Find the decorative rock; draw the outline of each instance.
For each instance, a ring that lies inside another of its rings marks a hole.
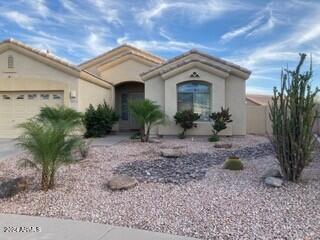
[[[177,158],[182,156],[182,154],[180,150],[176,149],[162,149],[161,152],[161,156],[168,158]]]
[[[18,178],[12,179],[6,182],[3,182],[0,186],[0,199],[4,198],[8,198],[13,196],[15,195],[19,192],[24,191],[27,187],[27,182],[26,178],[20,177]]]
[[[161,140],[156,138],[150,138],[149,141],[151,143],[161,143]]]
[[[213,146],[216,148],[221,148],[228,149],[232,148],[232,144],[230,143],[217,143]]]
[[[264,179],[268,177],[271,177],[282,178],[282,175],[279,169],[275,168],[270,168],[272,169],[267,170],[263,176],[263,180]]]
[[[122,175],[116,175],[118,176],[113,176],[108,182],[107,186],[112,190],[127,190],[134,187],[138,184],[138,181],[133,177]]]
[[[275,187],[281,187],[283,183],[283,180],[279,178],[273,177],[269,177],[265,178],[265,183],[270,186]]]

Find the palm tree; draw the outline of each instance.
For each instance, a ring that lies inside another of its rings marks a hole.
[[[159,124],[163,124],[165,120],[165,115],[163,111],[161,110],[159,105],[157,105],[153,102],[147,99],[145,100],[135,101],[130,103],[129,106],[129,110],[130,112],[133,116],[135,120],[139,123],[141,131],[141,141],[144,142],[148,142],[151,128]]]
[[[66,127],[66,131],[71,131],[81,126],[82,124],[82,113],[78,112],[74,109],[63,106],[51,107],[46,106],[46,107],[41,108],[39,115],[37,117],[38,120],[42,122],[47,122],[51,124],[55,124],[59,122],[64,122],[63,126]]]
[[[41,188],[45,191],[54,187],[54,180],[55,174],[61,165],[71,162],[72,158],[72,150],[79,145],[82,139],[76,136],[68,135],[66,123],[62,121],[58,121],[54,124],[50,124],[33,119],[25,123],[19,125],[19,127],[23,129],[23,134],[18,139],[18,144],[32,154],[32,159],[27,159],[21,160],[20,164],[26,166],[34,167],[41,171],[42,175],[41,178]]]

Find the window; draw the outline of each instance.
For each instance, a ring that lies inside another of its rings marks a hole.
[[[122,94],[121,97],[121,119],[124,120],[128,120],[129,116],[128,111],[128,94]]]
[[[23,94],[16,97],[18,98],[15,99],[22,100],[24,99],[24,95]]]
[[[36,99],[37,95],[35,94],[28,94],[28,99],[31,100]]]
[[[190,82],[186,82],[179,84],[177,88],[178,96],[178,111],[187,110],[191,109],[192,110],[196,113],[200,114],[200,119],[206,121],[210,120],[209,119],[210,109],[210,86],[212,85],[203,82],[197,81],[198,82],[192,81]]]
[[[5,100],[10,100],[11,99],[10,96],[6,95],[2,95],[2,99]]]
[[[8,68],[14,68],[14,60],[13,56],[9,55],[11,56],[8,56]]]
[[[62,97],[60,95],[54,94],[53,95],[53,99],[56,100],[60,100]]]
[[[49,98],[49,94],[41,94],[40,96],[42,100],[48,100]]]

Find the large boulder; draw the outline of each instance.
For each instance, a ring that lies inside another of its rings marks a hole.
[[[9,198],[26,189],[28,184],[27,181],[27,179],[22,177],[17,177],[19,178],[11,179],[9,180],[0,184],[0,199],[7,198]]]
[[[279,178],[275,177],[269,177],[265,178],[264,182],[265,180],[265,182],[268,186],[277,187],[281,187],[283,184],[283,180]]]
[[[182,156],[182,153],[180,149],[177,149],[169,148],[167,149],[162,149],[160,153],[161,153],[161,156],[168,158],[177,158]]]
[[[119,190],[125,190],[130,189],[134,187],[138,184],[138,181],[134,178],[129,176],[123,175],[117,175],[115,176],[114,176],[109,180],[107,184],[108,188],[114,191]]]

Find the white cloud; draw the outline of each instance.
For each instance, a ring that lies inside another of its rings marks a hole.
[[[14,22],[20,26],[21,27],[25,29],[32,30],[34,27],[35,21],[36,20],[24,14],[17,11],[7,11],[9,12],[4,12],[3,15],[5,17],[10,21]]]
[[[50,11],[49,10],[47,6],[46,5],[45,0],[27,0],[27,1],[36,12],[34,13],[41,15],[42,17],[46,17],[48,16]]]
[[[111,47],[107,46],[103,40],[103,37],[95,33],[90,33],[86,41],[86,44],[87,50],[91,56],[98,55],[111,49]]]
[[[280,19],[279,18],[275,16],[273,3],[271,1],[271,3],[261,10],[256,14],[256,18],[250,22],[246,25],[233,30],[226,33],[221,36],[220,42],[224,43],[229,41],[237,37],[242,36],[251,37],[256,36],[260,34],[269,32],[270,31],[275,27],[277,23],[281,23]]]
[[[153,26],[156,19],[161,17],[170,11],[174,11],[175,14],[179,13],[184,15],[186,17],[190,18],[190,20],[194,22],[201,23],[214,19],[228,12],[237,11],[245,9],[248,9],[248,5],[246,5],[240,2],[232,0],[214,0],[192,1],[180,1],[182,0],[175,1],[161,0],[153,2],[147,9],[139,10],[136,16],[137,20],[140,25],[145,25],[149,27]]]
[[[119,15],[120,15],[119,9],[120,7],[119,3],[115,1],[105,0],[87,0],[89,1],[89,3],[93,4],[100,13],[102,18],[108,22],[108,23],[112,23],[116,25],[122,25],[122,20],[121,20]]]
[[[145,49],[143,50],[154,52],[183,52],[187,51],[191,49],[196,49],[208,51],[217,51],[222,49],[216,49],[211,47],[196,43],[190,42],[186,42],[171,40],[166,41],[150,40],[151,41],[145,40],[131,40],[127,38],[129,37],[124,37],[122,38],[118,38],[117,43],[120,44],[127,43],[135,46],[138,48]]]

